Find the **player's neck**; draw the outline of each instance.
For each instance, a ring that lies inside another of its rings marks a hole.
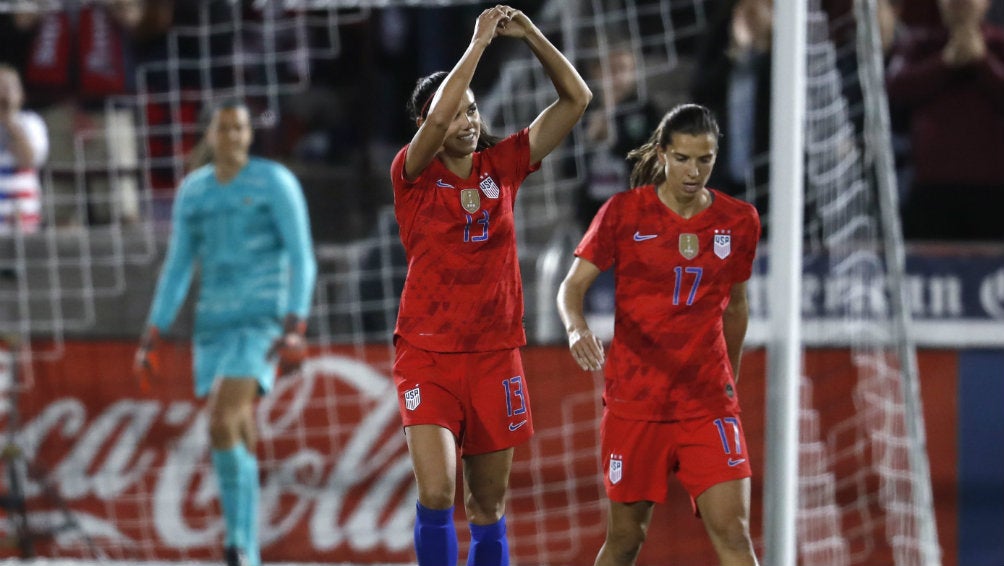
[[[215,171],[215,175],[218,182],[225,184],[233,180],[248,162],[249,158],[245,155],[243,158],[225,159],[221,159],[214,162]]]
[[[661,202],[681,217],[688,219],[708,208],[711,203],[711,193],[704,187],[692,194],[679,191],[671,191],[664,182],[657,190],[657,194]]]
[[[469,177],[471,173],[473,165],[473,154],[469,154],[461,156],[452,156],[445,151],[441,151],[438,156],[440,160],[447,169],[460,178],[465,179]]]

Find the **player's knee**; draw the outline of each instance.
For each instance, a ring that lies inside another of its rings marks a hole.
[[[430,509],[440,510],[449,508],[454,505],[455,491],[455,486],[450,482],[445,481],[441,482],[437,482],[432,485],[419,485],[418,495],[419,501],[422,505]]]
[[[209,432],[212,445],[217,448],[225,447],[229,447],[241,440],[241,427],[240,419],[235,415],[231,415],[221,411],[215,411],[210,414]]]
[[[501,483],[502,487],[495,489],[483,489],[473,490],[464,497],[464,508],[471,523],[478,525],[489,525],[498,521],[505,513],[505,486]]]
[[[748,553],[752,548],[752,542],[749,533],[747,523],[739,518],[715,524],[708,525],[708,531],[716,547],[730,553]]]
[[[631,524],[615,525],[609,530],[607,538],[607,545],[617,556],[620,563],[631,563],[638,554],[647,537],[647,524],[641,524],[629,523]]]
[[[505,512],[505,495],[504,491],[500,494],[468,494],[465,498],[465,509],[469,522],[480,525],[486,525],[496,523],[501,519]]]
[[[642,541],[622,541],[612,540],[608,538],[603,549],[604,554],[608,556],[612,559],[614,564],[634,564],[640,552],[642,545]]]

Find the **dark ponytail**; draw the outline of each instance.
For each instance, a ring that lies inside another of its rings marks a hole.
[[[418,79],[406,106],[406,110],[411,121],[414,125],[420,119],[424,120],[428,114],[434,96],[448,75],[446,71],[438,71]],[[502,139],[489,133],[482,120],[476,151],[481,151],[497,144]]]
[[[420,119],[424,119],[428,113],[429,107],[434,96],[439,87],[444,81],[448,73],[444,71],[437,71],[425,77],[420,78],[417,82],[407,104],[406,108],[409,116],[413,123]]]
[[[665,168],[658,158],[658,150],[667,146],[671,141],[674,134],[700,135],[707,134],[714,136],[716,140],[720,137],[720,130],[714,115],[708,108],[695,104],[681,104],[667,112],[651,136],[648,142],[628,153],[628,159],[636,162],[630,175],[630,186],[635,187],[650,184],[658,185],[665,181]]]

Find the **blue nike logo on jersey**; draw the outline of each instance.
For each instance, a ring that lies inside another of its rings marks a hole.
[[[649,240],[658,237],[658,234],[646,234],[644,235],[637,231],[636,231],[633,236],[634,241],[639,242]]]
[[[727,463],[731,467],[732,467],[736,466],[745,462],[747,460],[744,458],[739,458],[737,459],[729,458]]]
[[[443,188],[455,188],[454,186],[445,182],[441,179],[439,179],[435,182],[437,186]]]
[[[514,432],[520,428],[528,422],[526,418],[518,423],[512,424],[514,423],[510,423],[508,426],[510,432]]]

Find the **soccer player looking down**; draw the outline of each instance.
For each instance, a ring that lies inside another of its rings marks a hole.
[[[212,162],[193,171],[183,179],[173,206],[172,234],[143,339],[135,357],[135,369],[142,374],[155,370],[158,336],[171,325],[187,293],[195,266],[199,265],[200,283],[193,340],[195,395],[201,399],[209,395],[209,430],[214,468],[218,479],[226,530],[225,551],[228,566],[258,566],[260,562],[257,532],[259,491],[254,406],[257,397],[272,390],[278,362],[297,359],[304,346],[303,335],[317,269],[314,257],[306,206],[300,185],[290,171],[278,163],[248,156],[252,137],[249,109],[241,102],[229,101],[216,108],[205,136],[212,154]],[[295,368],[291,366],[279,368],[285,373]]]
[[[633,565],[645,539],[655,502],[666,501],[668,473],[673,472],[688,492],[723,566],[755,566],[757,562],[748,530],[751,468],[740,419],[736,386],[748,317],[746,288],[760,234],[759,216],[753,206],[705,186],[717,158],[719,128],[711,112],[700,105],[679,105],[665,115],[649,142],[628,154],[636,161],[631,177],[632,189],[613,196],[600,209],[575,252],[577,256],[559,289],[557,301],[574,359],[583,370],[598,370],[605,365],[604,412],[601,424],[601,450],[610,507],[606,540],[595,561],[596,566]],[[602,271],[613,267],[615,279],[615,330],[607,361],[601,341],[591,333],[583,313],[583,295]]]
[[[393,370],[401,415],[418,488],[415,545],[419,566],[455,565],[458,554],[453,518],[458,447],[463,461],[464,502],[472,539],[467,565],[489,566],[509,564],[504,509],[514,447],[528,439],[533,431],[528,393],[519,348],[525,344],[522,291],[513,218],[514,200],[521,183],[563,139],[582,115],[592,95],[577,71],[521,11],[498,5],[479,14],[469,46],[451,71],[436,73],[418,81],[408,106],[417,129],[410,143],[398,152],[391,167],[396,216],[409,265],[395,332],[396,357]],[[537,57],[559,95],[528,127],[499,141],[484,130],[469,83],[486,48],[499,36],[522,39]]]

